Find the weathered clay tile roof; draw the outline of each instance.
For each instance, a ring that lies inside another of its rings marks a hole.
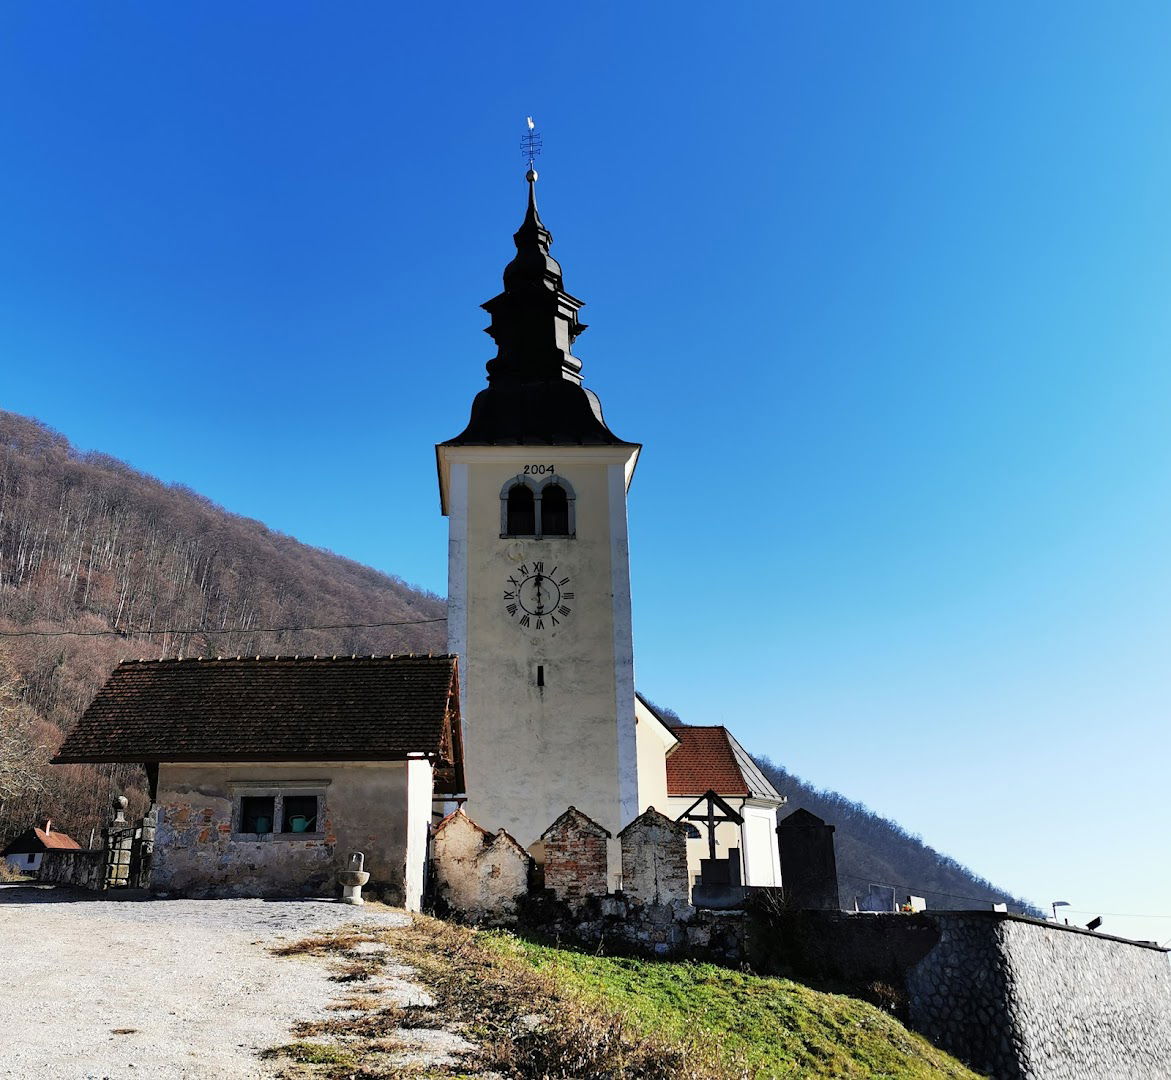
[[[66,834],[54,831],[46,832],[43,828],[33,827],[16,837],[0,852],[0,856],[35,853],[47,850],[80,850],[80,845]]]
[[[462,772],[456,658],[406,655],[387,657],[276,657],[131,661],[120,664],[68,736],[53,762],[160,762],[252,760],[401,760],[412,754],[425,754]]]
[[[672,796],[699,796],[711,789],[720,795],[775,799],[781,798],[750,757],[724,726],[680,726],[671,729],[681,742],[666,759],[668,794]]]
[[[75,840],[63,833],[53,831],[49,833],[42,829],[34,827],[33,832],[46,850],[79,850],[80,846]]]

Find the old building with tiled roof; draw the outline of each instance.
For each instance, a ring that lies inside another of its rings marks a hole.
[[[457,659],[451,656],[296,657],[145,660],[122,663],[115,671],[62,745],[55,762],[138,762],[145,765],[159,814],[152,880],[154,890],[194,896],[333,893],[335,872],[351,849],[364,852],[372,887],[413,909],[420,905],[433,800],[461,791],[464,787]]]

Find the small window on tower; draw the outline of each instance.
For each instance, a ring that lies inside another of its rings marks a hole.
[[[543,489],[541,498],[542,536],[566,536],[570,535],[569,502],[565,489],[558,484],[550,484]]]
[[[518,483],[510,489],[507,496],[506,531],[507,535],[534,536],[536,531],[534,494],[532,490],[526,485]]]

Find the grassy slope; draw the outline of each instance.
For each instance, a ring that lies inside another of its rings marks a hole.
[[[534,944],[506,934],[478,934],[477,942],[507,960],[519,961],[554,979],[561,988],[606,1009],[617,1010],[634,1029],[669,1040],[695,1041],[702,1047],[718,1048],[714,1065],[729,1076],[836,1078],[972,1078],[976,1075],[872,1005],[844,996],[821,993],[785,979],[759,977],[705,964],[674,963],[599,956]]]

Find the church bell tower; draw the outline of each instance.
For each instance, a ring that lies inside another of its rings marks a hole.
[[[586,327],[577,316],[583,303],[565,290],[560,264],[550,255],[552,236],[538,216],[535,173],[530,161],[526,215],[514,238],[517,254],[504,270],[502,292],[484,304],[497,353],[487,364],[488,385],[476,395],[465,431],[436,447],[443,513],[449,518],[448,647],[459,656],[469,816],[488,830],[504,828],[527,847],[571,804],[616,834],[640,812],[626,497],[641,445],[620,440],[606,425],[598,397],[582,385],[581,363],[570,350]]]

